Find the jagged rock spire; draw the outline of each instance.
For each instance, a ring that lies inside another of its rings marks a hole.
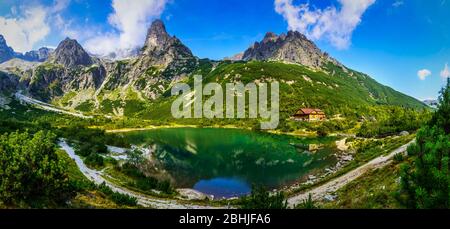
[[[150,59],[149,64],[154,64],[158,65],[167,66],[172,62],[177,60],[188,59],[194,58],[194,57],[190,49],[185,46],[179,39],[174,36],[170,36],[167,32],[164,23],[160,20],[155,20],[152,24],[148,31],[147,38],[144,46],[142,50],[142,55]]]
[[[55,51],[55,57],[54,61],[68,68],[72,68],[78,66],[90,66],[93,62],[90,56],[76,40],[67,38],[60,43]]]

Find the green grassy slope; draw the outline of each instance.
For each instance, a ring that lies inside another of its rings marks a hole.
[[[378,83],[367,75],[351,70],[348,71],[330,64],[324,71],[314,71],[299,65],[288,64],[273,62],[229,62],[225,61],[220,63],[216,67],[205,65],[195,73],[203,76],[204,83],[211,82],[216,82],[223,85],[230,82],[242,81],[245,84],[251,82],[269,82],[276,80],[280,82],[280,104],[281,118],[286,119],[296,112],[299,108],[306,107],[314,107],[323,109],[329,116],[339,114],[347,116],[359,116],[363,114],[368,113],[371,107],[379,105],[391,105],[417,109],[425,108],[424,104],[417,100]],[[172,98],[168,91],[164,97],[158,100],[154,103],[145,111],[140,113],[143,117],[157,119],[170,116],[170,110]],[[191,76],[187,83],[193,86],[193,80]]]

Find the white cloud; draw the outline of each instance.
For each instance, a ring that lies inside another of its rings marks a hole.
[[[50,27],[46,21],[47,16],[47,12],[44,7],[38,6],[39,7],[28,8],[24,9],[23,15],[15,17],[0,17],[0,32],[5,38],[8,44],[16,51],[21,52],[25,52],[31,50],[36,43],[44,39],[48,35],[50,31]]]
[[[85,42],[85,46],[89,52],[99,55],[108,55],[114,53],[122,57],[126,57],[127,53],[143,45],[145,40],[147,29],[152,21],[157,18],[163,13],[165,6],[169,0],[137,0],[131,1],[113,0],[112,5],[114,12],[109,15],[108,21],[117,31],[111,32],[93,37]]]
[[[17,13],[17,7],[16,6],[12,6],[11,9],[11,13],[12,15],[16,15]]]
[[[301,4],[297,6],[293,5],[293,0],[275,0],[275,8],[276,12],[282,15],[288,23],[289,27],[288,29],[298,31],[306,35],[311,39],[316,40],[324,38],[329,41],[332,45],[339,49],[343,49],[348,48],[351,42],[351,37],[354,30],[361,22],[362,15],[376,0],[337,0],[340,4],[340,8],[336,8],[335,6],[330,6],[324,9],[313,9],[307,4]]]
[[[52,7],[51,8],[51,12],[56,13],[58,13],[64,10],[69,6],[70,2],[70,0],[54,0],[54,3]]]
[[[93,26],[87,26],[72,19],[67,19],[62,16],[62,11],[68,7],[71,1],[72,0],[54,0],[54,4],[51,10],[54,13],[51,18],[54,27],[58,30],[59,34],[65,37],[68,37],[72,39],[81,40],[85,40],[95,35],[99,30]],[[85,22],[86,24],[86,19]]]
[[[404,5],[404,1],[402,0],[397,0],[391,5],[394,7],[399,7],[403,5]]]
[[[423,70],[419,70],[417,74],[420,80],[424,80],[433,73],[430,70],[426,69],[421,69]]]
[[[55,0],[51,6],[45,7],[41,5],[23,6],[18,8],[14,6],[11,9],[11,16],[4,17],[0,17],[0,32],[5,38],[9,46],[11,46],[16,52],[27,52],[34,48],[34,45],[43,40],[49,35],[51,28],[50,22],[53,14],[59,13],[67,7],[70,1],[71,0]]]
[[[444,69],[440,72],[440,76],[445,80],[448,78],[450,78],[450,71],[448,66],[448,62],[447,65],[446,63]]]
[[[92,25],[87,25],[87,21],[83,24],[78,23],[74,20],[70,19],[69,20],[64,18],[59,14],[57,14],[52,18],[53,22],[53,25],[57,28],[59,32],[62,36],[72,38],[70,39],[75,39],[79,41],[84,41],[93,37],[97,36],[101,30],[98,26]]]

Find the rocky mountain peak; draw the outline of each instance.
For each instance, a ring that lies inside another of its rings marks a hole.
[[[152,35],[164,35],[169,36],[167,32],[166,28],[162,20],[156,19],[158,20],[153,21],[149,29],[149,34]]]
[[[55,51],[54,61],[68,68],[72,68],[78,66],[87,66],[92,65],[93,61],[89,55],[82,47],[77,41],[69,38],[67,38],[60,43]]]
[[[194,58],[192,53],[179,39],[174,36],[170,36],[167,32],[164,23],[160,20],[155,20],[152,24],[148,31],[147,38],[144,46],[142,50],[142,56],[146,57],[150,60],[148,64],[167,66],[172,62],[177,60],[190,59]]]
[[[271,32],[270,32],[266,33],[266,34],[263,40],[263,43],[272,42],[270,41],[275,41],[279,38],[278,37],[275,33]]]
[[[23,57],[23,59],[30,61],[34,61],[43,62],[47,60],[53,52],[54,50],[50,48],[44,47],[40,48],[40,49],[27,52],[25,54]]]
[[[243,55],[244,53],[242,52],[237,54],[236,54],[233,56],[229,57],[225,57],[224,60],[234,61],[238,61],[242,60]]]
[[[167,32],[165,26],[161,20],[155,20],[152,24],[148,31],[145,46],[145,48],[155,48],[165,46],[170,42],[171,38],[169,34]]]
[[[0,37],[0,63],[2,63],[11,59],[14,58],[15,54],[14,50],[10,47],[7,44],[5,39],[1,34]]]
[[[300,64],[309,67],[316,68],[320,68],[329,61],[338,64],[334,59],[330,58],[327,54],[323,52],[311,41],[304,35],[296,31],[289,31],[286,36],[284,33],[279,36],[271,32],[267,33],[261,42],[257,42],[251,47],[244,52],[243,60],[250,61],[248,60],[271,61],[279,61]]]

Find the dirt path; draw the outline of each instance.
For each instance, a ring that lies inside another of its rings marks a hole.
[[[192,204],[186,204],[176,200],[162,199],[141,194],[132,191],[114,184],[110,182],[103,178],[102,172],[90,169],[84,163],[80,157],[75,154],[74,149],[70,146],[64,141],[60,141],[59,145],[68,155],[69,157],[73,159],[81,172],[90,180],[96,184],[100,184],[104,183],[114,191],[119,193],[126,194],[133,197],[137,198],[139,205],[146,207],[161,209],[213,209],[218,207],[198,205]]]
[[[406,152],[408,146],[414,142],[414,140],[406,144],[395,150],[386,156],[381,156],[349,172],[326,183],[300,194],[288,198],[288,203],[289,207],[293,207],[299,204],[308,199],[310,193],[314,200],[318,200],[322,199],[327,195],[331,194],[335,192],[349,183],[355,180],[364,174],[371,170],[375,169],[382,168],[392,162],[392,158],[397,154]]]
[[[54,112],[62,114],[65,114],[81,118],[87,119],[94,118],[91,116],[86,116],[80,113],[71,112],[67,111],[57,108],[50,104],[28,97],[24,95],[19,92],[18,91],[15,95],[16,99],[17,99],[22,102],[33,105],[43,110]]]

